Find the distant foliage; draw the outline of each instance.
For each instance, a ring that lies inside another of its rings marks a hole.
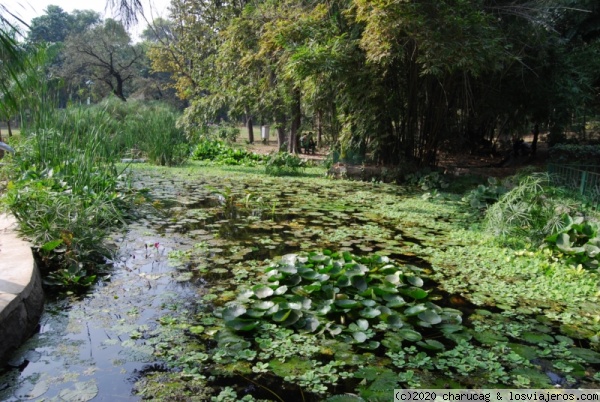
[[[586,145],[564,144],[557,144],[549,149],[549,160],[556,163],[590,164],[596,161],[596,165],[600,159],[600,145]]]

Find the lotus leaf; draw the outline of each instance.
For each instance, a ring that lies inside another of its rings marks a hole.
[[[254,293],[254,295],[260,299],[262,299],[273,295],[274,293],[273,289],[271,287],[264,285],[257,285],[251,288]]]
[[[248,309],[245,314],[250,317],[253,318],[258,318],[263,316],[266,312],[261,310],[249,309]]]
[[[244,307],[237,305],[233,305],[223,309],[221,313],[222,317],[225,321],[229,321],[246,313],[246,309]]]
[[[512,351],[525,359],[529,361],[534,359],[538,357],[538,351],[534,348],[530,346],[516,343],[509,343],[508,345],[511,349]]]
[[[393,314],[393,310],[385,306],[380,305],[376,307],[381,313],[382,316],[386,316],[386,317],[390,315],[391,314]]]
[[[365,342],[368,338],[366,334],[364,332],[360,332],[353,332],[352,335],[357,343],[361,343]]]
[[[450,324],[441,324],[439,328],[445,335],[453,333],[460,331],[464,329],[464,327],[460,325]]]
[[[376,341],[368,341],[370,342],[363,343],[359,345],[360,348],[370,350],[374,350],[380,347],[380,342]]]
[[[310,332],[313,332],[317,330],[320,325],[320,322],[317,317],[313,316],[309,316],[305,318],[304,325],[304,329]]]
[[[392,285],[398,285],[401,283],[400,274],[401,273],[397,272],[393,274],[386,275],[384,279],[385,281]]]
[[[255,328],[260,323],[259,321],[250,319],[235,318],[225,322],[226,326],[234,330],[239,331],[249,331]]]
[[[382,313],[381,312],[380,310],[368,307],[360,311],[359,313],[362,317],[369,318],[373,318],[378,316]]]
[[[428,296],[428,292],[420,288],[414,287],[411,287],[407,288],[402,288],[398,291],[403,294],[418,300],[425,298]]]
[[[419,304],[408,308],[404,311],[404,314],[407,316],[412,316],[417,315],[423,312],[429,310],[423,305]]]
[[[302,282],[302,278],[300,275],[294,274],[284,278],[282,281],[285,285],[290,286],[295,286],[301,283]]]
[[[444,350],[445,348],[444,344],[438,341],[430,339],[426,339],[428,340],[416,342],[420,346],[421,346],[426,349],[438,351]]]
[[[442,322],[442,319],[435,311],[431,310],[427,310],[418,314],[418,318],[430,325],[433,325],[438,324]]]
[[[335,300],[335,305],[341,308],[345,309],[358,307],[360,304],[360,302],[355,300],[342,299],[340,300]]]
[[[404,325],[404,321],[400,315],[389,315],[387,319],[387,323],[390,327],[395,328],[400,328]]]
[[[554,342],[554,338],[550,335],[543,333],[529,332],[525,332],[521,334],[521,339],[525,340],[527,342],[535,344],[544,343],[552,343]]]
[[[338,277],[336,284],[337,286],[342,287],[347,287],[351,286],[351,279],[348,277],[344,275]]]
[[[406,278],[408,282],[412,285],[416,287],[422,287],[424,283],[422,279],[420,277],[414,276],[407,276]]]
[[[421,341],[422,337],[420,333],[413,330],[407,329],[401,329],[398,331],[398,335],[404,339],[412,342],[416,342]]]
[[[580,358],[589,363],[596,364],[600,363],[600,353],[597,352],[590,349],[578,348],[571,348],[570,350],[572,354]]]
[[[390,308],[395,308],[400,307],[406,304],[406,302],[401,296],[397,295],[387,295],[387,294],[383,296],[383,300],[387,301],[386,306]]]
[[[364,277],[360,276],[352,276],[351,279],[352,286],[353,286],[360,291],[365,291],[368,287],[368,285]]]
[[[472,331],[472,336],[480,342],[484,344],[496,344],[500,342],[507,342],[508,338],[499,333],[489,330],[479,332],[475,331]]]

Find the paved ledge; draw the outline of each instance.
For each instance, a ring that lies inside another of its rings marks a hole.
[[[33,257],[29,243],[17,237],[15,217],[1,213],[0,218],[0,366],[4,365],[9,355],[34,333],[43,309],[44,299],[41,278]]]

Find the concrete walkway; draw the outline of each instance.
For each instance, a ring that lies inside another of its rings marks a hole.
[[[0,214],[0,366],[4,365],[9,355],[34,333],[43,309],[44,300],[41,279],[33,257],[30,245],[18,237],[16,231],[16,221],[14,217],[4,214]]]

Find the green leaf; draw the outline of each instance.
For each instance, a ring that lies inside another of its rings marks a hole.
[[[597,352],[590,349],[578,348],[571,348],[570,350],[572,354],[582,359],[588,363],[596,364],[600,363],[600,353]]]
[[[292,311],[291,309],[284,309],[280,310],[273,315],[272,318],[275,322],[282,322],[286,320],[290,315]]]
[[[404,339],[413,342],[417,342],[421,340],[422,338],[421,334],[413,330],[407,329],[401,329],[398,331],[398,335]]]
[[[274,293],[273,289],[271,287],[264,285],[257,285],[253,287],[252,288],[253,293],[254,291],[255,296],[261,299],[272,296]]]
[[[435,325],[441,323],[442,319],[435,311],[431,310],[427,310],[422,312],[418,314],[418,318],[431,325]]]
[[[353,286],[360,291],[365,291],[368,287],[367,283],[364,277],[362,276],[352,276],[351,279],[352,286]]]
[[[58,240],[53,240],[46,243],[41,247],[41,250],[47,252],[53,251],[55,249],[63,243],[63,240],[61,239],[56,239]]]
[[[354,338],[356,342],[361,343],[365,342],[368,338],[366,334],[363,332],[353,332],[352,335]]]
[[[260,321],[249,319],[236,318],[232,320],[226,321],[226,326],[234,330],[239,331],[249,331],[257,327]]]
[[[406,302],[401,296],[397,295],[385,295],[384,294],[383,299],[387,301],[386,306],[393,309],[394,308],[400,307],[406,304]]]
[[[252,306],[253,309],[260,310],[267,310],[274,306],[275,303],[272,301],[261,301],[254,303]]]
[[[338,307],[345,309],[354,308],[360,305],[359,301],[346,299],[342,299],[340,300],[335,300],[335,305]]]
[[[407,308],[404,312],[405,315],[408,316],[412,316],[417,315],[423,312],[429,310],[425,306],[421,304],[417,304],[417,305]]]
[[[412,285],[416,287],[422,287],[424,283],[422,279],[420,277],[414,276],[409,276],[405,279]]]
[[[418,300],[421,299],[428,297],[428,293],[424,290],[420,288],[415,287],[411,287],[406,289],[404,288],[399,289],[400,293]]]
[[[404,325],[404,321],[400,315],[389,315],[387,319],[387,323],[390,327],[395,328],[400,328]]]
[[[222,317],[225,321],[229,321],[234,319],[246,313],[246,309],[242,306],[237,305],[233,305],[227,307],[222,310]]]
[[[438,351],[444,350],[445,348],[444,344],[440,342],[435,340],[428,339],[423,342],[424,341],[417,342],[418,345],[426,349]]]
[[[381,311],[377,309],[371,308],[370,307],[364,309],[359,312],[359,315],[366,318],[374,318],[380,315],[381,313]]]
[[[361,329],[359,330],[365,331],[369,328],[369,324],[367,320],[362,319],[358,319],[356,322],[357,327]]]

